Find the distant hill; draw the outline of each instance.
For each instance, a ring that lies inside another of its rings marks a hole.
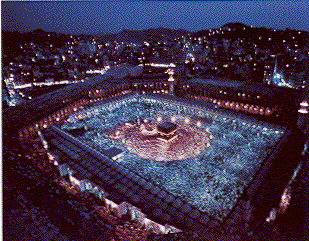
[[[41,45],[52,44],[54,47],[59,48],[63,47],[65,43],[69,40],[69,35],[52,32],[46,32],[40,29],[39,29],[24,33],[3,31],[2,34],[2,52],[11,57],[16,57],[20,55],[23,55],[23,49],[20,48],[20,45],[27,43],[34,42],[37,44]]]
[[[109,41],[128,42],[142,43],[145,41],[149,42],[156,41],[172,40],[179,37],[184,36],[191,32],[181,29],[175,30],[163,28],[155,28],[157,29],[150,28],[152,29],[134,31],[136,30],[124,30],[119,33],[113,34],[109,34],[99,37],[99,39],[105,42]]]
[[[32,31],[24,33],[3,31],[2,34],[2,51],[8,55],[12,57],[17,56],[23,54],[23,50],[20,47],[23,43],[34,42],[38,44],[52,44],[54,47],[59,48],[63,47],[70,38],[70,34],[66,34],[53,32],[47,32],[41,29],[37,29]],[[176,30],[161,28],[155,29],[150,29],[138,31],[128,30],[124,30],[116,34],[94,35],[82,34],[73,36],[79,36],[81,40],[88,41],[92,41],[93,38],[95,38],[101,42],[111,42],[115,41],[122,42],[128,42],[143,43],[146,41],[150,42],[155,41],[173,40],[174,39],[183,36],[185,36],[190,32],[185,30],[180,29]]]
[[[229,28],[234,31],[237,30],[243,30],[243,28],[248,28],[250,27],[242,23],[236,22],[232,23],[228,23],[224,24],[221,28],[223,29],[227,29]]]

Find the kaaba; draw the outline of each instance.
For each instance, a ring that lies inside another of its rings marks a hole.
[[[177,126],[175,123],[168,122],[164,122],[164,123],[158,125],[157,128],[158,132],[161,132],[159,133],[165,135],[169,135],[171,134],[176,130]]]

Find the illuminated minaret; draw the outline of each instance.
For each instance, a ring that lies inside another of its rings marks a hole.
[[[292,88],[292,85],[285,81],[283,75],[279,70],[278,72],[278,65],[277,60],[276,58],[275,66],[272,78],[273,85],[274,83],[277,86],[281,86],[288,87]]]
[[[282,77],[278,72],[277,67],[277,58],[276,60],[273,74],[273,79],[272,79],[274,83],[274,84],[279,85],[281,81]]]
[[[174,82],[175,80],[173,76],[174,74],[174,70],[175,69],[171,68],[167,70],[167,72],[169,75],[169,80],[168,78],[169,86],[169,93],[170,95],[174,95]]]

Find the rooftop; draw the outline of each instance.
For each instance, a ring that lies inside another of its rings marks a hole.
[[[111,147],[113,148],[110,148],[106,150],[104,150],[104,153],[108,156],[113,159],[117,158],[120,154],[122,154],[123,151],[120,149],[115,147]]]
[[[236,81],[225,81],[221,80],[207,79],[203,79],[197,78],[190,81],[195,82],[203,84],[209,84],[222,87],[231,87],[236,88],[244,84],[242,83],[244,82]]]

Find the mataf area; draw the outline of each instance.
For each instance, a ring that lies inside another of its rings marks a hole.
[[[166,134],[159,131],[160,125],[153,123],[149,123],[146,118],[143,123],[136,122],[135,124],[127,123],[115,129],[110,136],[113,139],[122,141],[130,152],[134,153],[143,158],[158,161],[165,161],[182,160],[194,157],[198,155],[205,150],[206,146],[209,146],[210,135],[198,128],[184,123],[177,124],[177,128],[172,133]]]
[[[227,215],[235,204],[260,167],[262,162],[278,141],[285,131],[279,128],[270,128],[260,124],[222,115],[209,111],[187,106],[185,103],[176,103],[158,98],[143,96],[134,96],[107,104],[90,107],[72,115],[61,129],[72,132],[73,129],[85,128],[85,131],[76,132],[75,136],[86,144],[102,152],[113,147],[123,150],[123,156],[115,160],[120,164],[162,187],[171,193],[181,198],[202,211],[216,218],[221,219]],[[173,125],[165,123],[174,123],[176,127],[164,132],[164,122],[166,127]]]

